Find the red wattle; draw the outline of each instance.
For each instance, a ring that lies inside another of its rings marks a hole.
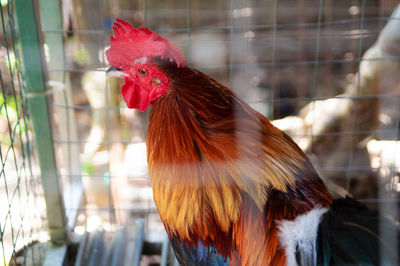
[[[126,80],[124,85],[122,86],[121,91],[123,97],[126,103],[128,108],[133,108],[137,109],[141,111],[145,111],[151,103],[148,91],[145,90],[140,88],[139,86],[132,82],[128,80]]]

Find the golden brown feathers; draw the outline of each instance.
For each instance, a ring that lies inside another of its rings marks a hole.
[[[268,263],[274,262],[271,253],[284,256],[278,245],[275,224],[275,219],[293,219],[296,215],[307,211],[319,204],[326,207],[332,199],[305,155],[289,137],[275,127],[264,117],[241,100],[230,90],[200,72],[187,68],[177,68],[173,63],[159,62],[161,67],[170,78],[171,87],[169,92],[154,102],[151,112],[147,138],[149,173],[155,201],[161,218],[166,226],[169,235],[194,244],[198,240],[211,244],[223,255],[229,256],[232,251],[237,249],[242,262],[251,262],[247,255],[250,249],[261,249],[258,260]],[[273,206],[271,196],[280,201],[278,209]],[[251,236],[260,241],[251,244]]]

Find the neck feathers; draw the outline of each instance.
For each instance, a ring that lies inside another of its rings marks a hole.
[[[265,117],[255,111],[228,89],[200,72],[184,67],[170,70],[167,62],[163,67],[171,82],[170,91],[155,101],[151,110],[147,141],[150,178],[156,204],[169,233],[187,241],[198,239],[206,243],[212,243],[225,257],[238,248],[239,257],[246,256],[248,247],[255,246],[249,244],[246,234],[264,239],[259,248],[269,249],[267,258],[279,249],[275,219],[293,219],[298,215],[308,211],[318,205],[325,206],[330,203],[331,197],[306,156],[290,138],[272,125]],[[233,243],[230,248],[223,244],[218,247],[218,242]],[[250,225],[255,221],[260,223],[259,227]],[[251,233],[252,228],[257,228],[262,231]],[[267,224],[263,222],[266,218]]]

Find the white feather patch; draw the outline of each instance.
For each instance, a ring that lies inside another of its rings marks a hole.
[[[138,63],[143,64],[147,62],[147,57],[142,57],[134,60],[134,64]]]
[[[310,256],[310,261],[312,261],[315,266],[316,264],[316,242],[318,231],[318,227],[321,220],[322,215],[329,209],[326,208],[317,208],[312,210],[305,214],[298,216],[295,220],[291,221],[286,220],[280,221],[278,226],[279,232],[278,234],[280,241],[281,246],[285,249],[287,260],[287,265],[292,266],[297,265],[296,258],[296,251],[300,252],[302,257],[306,257]]]

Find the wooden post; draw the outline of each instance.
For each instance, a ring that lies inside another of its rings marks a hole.
[[[19,34],[22,50],[24,79],[26,83],[25,88],[25,93],[29,111],[31,115],[34,126],[35,139],[41,173],[41,177],[47,209],[47,217],[51,240],[54,244],[64,244],[67,240],[65,210],[57,171],[48,106],[46,91],[46,81],[43,70],[45,67],[42,46],[40,39],[40,24],[38,15],[36,2],[31,0],[19,0],[15,2]]]

